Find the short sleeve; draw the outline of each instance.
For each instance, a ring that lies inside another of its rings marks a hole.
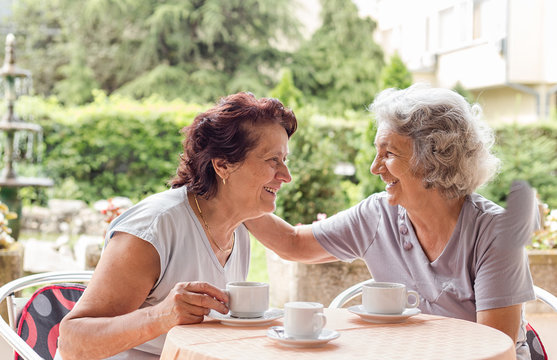
[[[331,217],[317,222],[313,224],[312,229],[313,233],[317,240],[323,247],[327,251],[332,255],[343,261],[351,261],[357,258],[363,258],[365,253],[372,244],[377,232],[378,226],[381,221],[382,216],[378,208],[376,197],[372,195],[358,204]]]
[[[476,307],[477,311],[509,306],[518,304],[535,299],[532,280],[529,268],[528,258],[525,248],[520,246],[509,246],[505,244],[506,240],[501,237],[497,237],[479,258],[475,282],[474,287],[476,299]]]

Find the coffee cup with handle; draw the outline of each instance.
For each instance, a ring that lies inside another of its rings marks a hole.
[[[228,306],[230,310],[230,316],[238,318],[255,318],[262,317],[269,307],[269,283],[260,282],[238,281],[240,282],[229,282],[226,286],[226,290],[229,296],[229,301]]]
[[[299,302],[289,302],[284,305],[284,329],[286,336],[298,339],[317,339],[327,322],[326,317],[323,312],[323,305],[316,302]]]
[[[401,314],[408,308],[414,308],[418,306],[420,301],[418,292],[412,290],[408,290],[404,284],[392,282],[370,282],[362,286],[362,303],[365,311],[370,313],[390,315]],[[410,302],[410,297],[414,297],[414,302]]]

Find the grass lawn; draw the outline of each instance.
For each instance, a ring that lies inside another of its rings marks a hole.
[[[252,237],[251,238],[251,253],[250,266],[247,281],[269,282],[265,250],[264,246]]]

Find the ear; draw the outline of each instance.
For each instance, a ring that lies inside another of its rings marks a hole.
[[[220,178],[225,180],[228,179],[229,174],[231,170],[231,167],[229,163],[225,160],[221,158],[215,158],[211,160],[212,162],[213,167],[216,173]]]

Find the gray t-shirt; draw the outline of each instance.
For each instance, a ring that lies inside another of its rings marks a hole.
[[[116,232],[125,232],[136,236],[152,244],[158,252],[160,259],[160,276],[141,308],[161,303],[177,282],[200,281],[207,282],[223,290],[229,281],[245,281],[248,274],[250,255],[250,242],[247,230],[243,224],[235,230],[235,246],[224,268],[219,262],[202,227],[187,200],[187,192],[185,186],[155,194],[145,199],[125,212],[112,222],[107,232],[106,242],[108,242]],[[159,359],[166,335],[162,335],[131,350],[119,354],[109,359]]]
[[[359,257],[365,261],[374,279],[378,281],[400,282],[420,294],[420,306],[421,312],[475,321],[477,311],[509,306],[535,299],[527,256],[523,246],[516,246],[513,240],[495,231],[497,219],[504,211],[501,207],[477,194],[467,195],[454,231],[444,250],[438,258],[431,262],[423,251],[404,208],[400,206],[389,206],[385,191],[369,197],[353,207],[314,224],[313,231],[316,238],[326,251],[343,261],[351,261]],[[524,340],[521,335],[520,342]]]

